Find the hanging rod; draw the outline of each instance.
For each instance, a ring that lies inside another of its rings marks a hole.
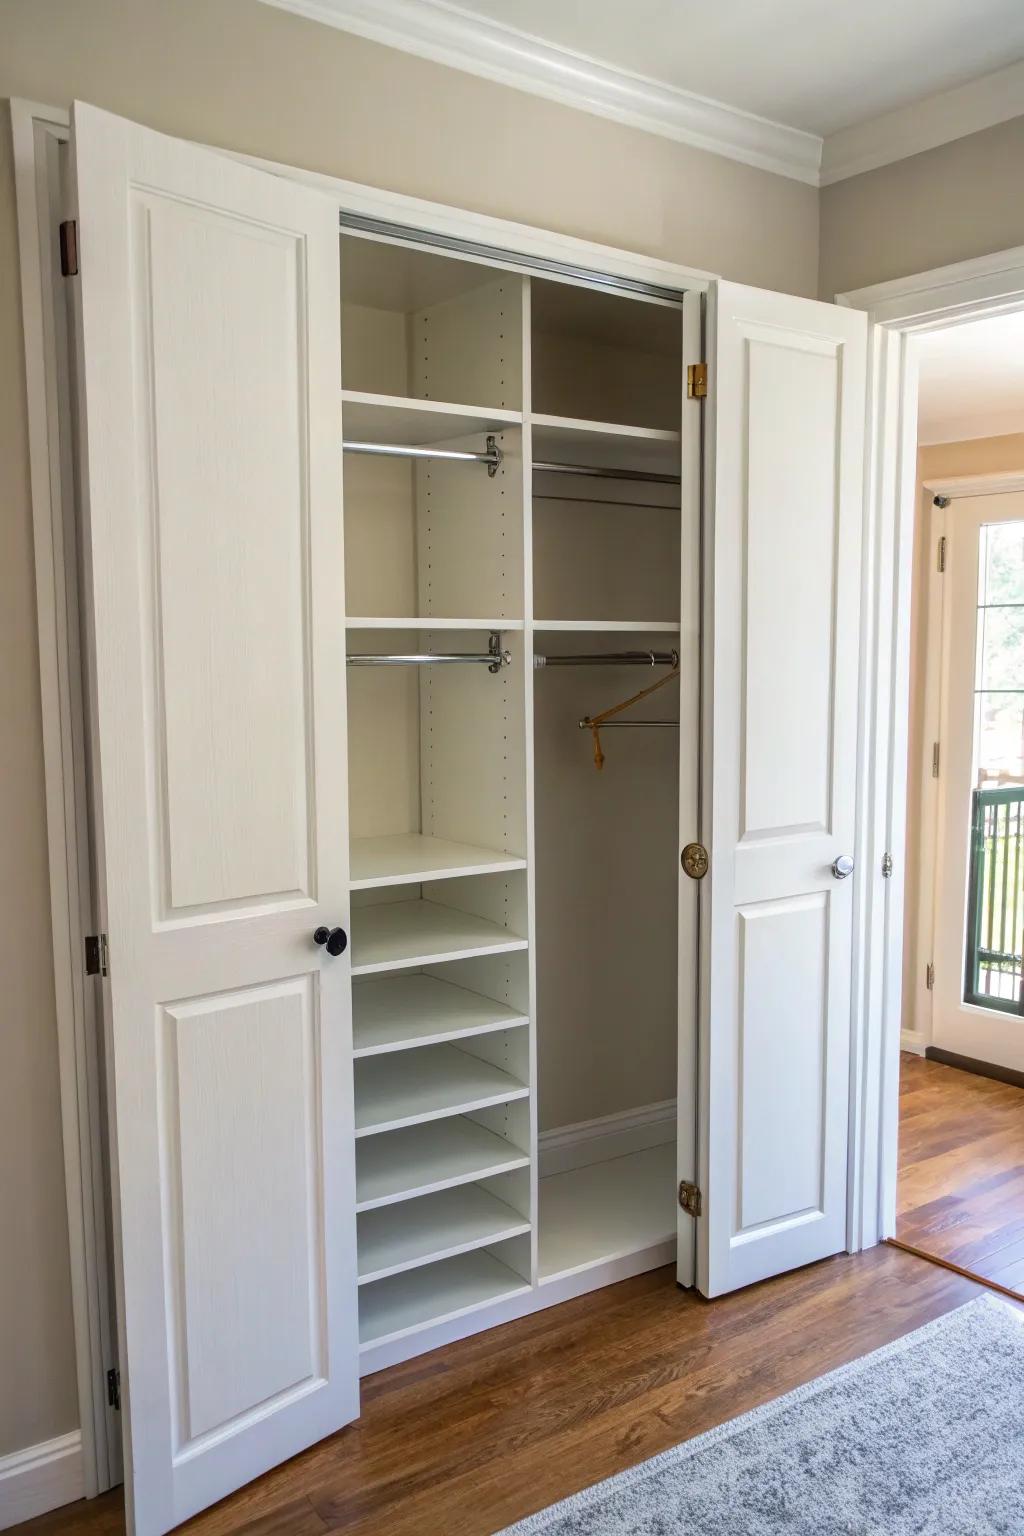
[[[486,437],[486,452],[435,448],[431,446],[416,446],[343,440],[343,451],[360,454],[390,456],[429,460],[434,459],[464,462],[478,462],[486,465],[491,479],[495,476],[503,460],[503,455],[493,435]]]
[[[567,497],[549,493],[534,493],[533,501],[556,501],[566,505],[579,504],[585,507],[591,507],[596,505],[617,507],[629,509],[639,508],[644,509],[681,511],[679,503],[666,503],[595,497]]]
[[[681,485],[681,477],[654,472],[601,466],[583,465],[558,462],[533,460],[533,469],[540,472],[570,474],[579,476],[672,485]]]
[[[365,666],[385,666],[451,664],[486,664],[490,673],[498,673],[502,667],[511,664],[511,651],[501,649],[501,633],[491,631],[487,653],[443,653],[391,654],[363,653],[349,654],[346,659],[348,665]],[[425,627],[429,627],[429,620],[425,620]]]
[[[603,722],[598,729],[602,731],[610,729],[627,728],[644,728],[669,727],[678,729],[680,724],[679,720],[640,720],[614,721]],[[579,730],[593,729],[593,722],[586,717],[578,721]]]
[[[534,658],[534,667],[635,665],[655,667],[663,665],[675,669],[679,664],[679,653],[675,649],[667,652],[641,651],[548,656],[536,654]]]

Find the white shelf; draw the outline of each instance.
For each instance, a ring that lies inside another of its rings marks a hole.
[[[539,1278],[542,1283],[673,1240],[676,1233],[676,1147],[670,1143],[541,1179],[539,1185]]]
[[[656,633],[679,634],[682,628],[678,620],[632,620],[624,621],[595,619],[591,620],[568,620],[536,619],[534,623],[534,633],[573,633],[621,633],[652,634]]]
[[[362,1139],[357,1156],[357,1212],[368,1211],[530,1165],[528,1155],[505,1139],[472,1120],[457,1116]]]
[[[472,631],[484,633],[523,631],[525,622],[521,619],[496,618],[492,619],[466,618],[441,618],[429,616],[415,617],[349,617],[345,621],[347,630],[407,630],[417,632],[442,631]]]
[[[359,1298],[359,1319],[361,1348],[365,1349],[409,1335],[433,1324],[454,1319],[479,1308],[529,1291],[530,1286],[520,1275],[489,1253],[478,1250],[464,1255],[401,1274],[362,1289]]]
[[[536,449],[538,436],[541,443],[566,442],[581,438],[608,440],[676,444],[680,443],[680,432],[671,430],[643,427],[533,412],[531,416]]]
[[[466,405],[357,391],[342,390],[342,421],[345,440],[418,446],[440,443],[474,434],[496,433],[522,422],[522,413],[505,409]]]
[[[449,1044],[430,1045],[410,1054],[402,1052],[362,1059],[355,1066],[355,1135],[360,1138],[527,1097],[529,1088],[509,1073]]]
[[[534,413],[531,418],[533,461],[579,462],[666,474],[679,474],[680,433],[672,431]],[[585,494],[577,489],[568,493],[585,501]]]
[[[528,1017],[507,1005],[444,980],[423,974],[390,976],[361,983],[353,988],[353,1021],[354,1055],[358,1058],[453,1040],[526,1024]]]
[[[525,949],[528,941],[494,922],[438,903],[424,900],[385,902],[355,909],[352,913],[352,974],[356,976],[491,953],[502,953]]]
[[[494,850],[413,833],[403,833],[386,836],[353,839],[350,853],[350,888],[355,890],[480,874],[498,873],[527,867],[525,858]]]
[[[360,1216],[358,1223],[358,1276],[360,1285],[382,1280],[399,1273],[530,1232],[530,1221],[491,1193],[474,1184],[446,1189],[399,1205],[387,1206]]]

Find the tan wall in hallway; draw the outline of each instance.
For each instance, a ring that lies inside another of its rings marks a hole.
[[[922,763],[925,746],[924,689],[929,648],[939,645],[939,635],[928,635],[926,602],[929,578],[935,553],[928,531],[927,505],[922,491],[918,498],[914,545],[911,620],[910,700],[907,798],[906,894],[904,936],[903,1028],[915,1028],[914,1005],[921,974],[932,957],[917,946],[917,931],[922,895],[920,886],[921,812],[923,780]],[[917,486],[957,476],[1019,471],[1024,472],[1024,433],[921,447],[917,463]]]
[[[661,257],[763,286],[812,295],[818,288],[816,189],[391,50],[248,0],[3,0],[0,10],[0,92],[64,107],[76,96],[173,134]],[[68,1430],[77,1422],[51,964],[27,436],[10,132],[0,121],[0,460],[3,488],[0,548],[0,836],[4,878],[0,900],[0,965],[5,981],[0,1057],[0,1225],[6,1243],[0,1269],[0,1455]]]

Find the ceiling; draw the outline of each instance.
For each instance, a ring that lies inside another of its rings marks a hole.
[[[816,0],[624,0],[460,0],[459,8],[584,55],[822,137],[971,80],[1024,57],[1024,4],[1019,0],[903,0],[858,0],[858,4]]]
[[[929,444],[1024,432],[1024,313],[994,317],[922,336],[916,342],[920,363],[918,442]]]

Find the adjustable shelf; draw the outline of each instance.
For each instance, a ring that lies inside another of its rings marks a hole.
[[[501,1002],[436,977],[417,974],[392,976],[360,983],[353,992],[354,1057],[358,1058],[431,1045],[528,1024],[527,1016]]]
[[[350,863],[351,889],[355,890],[480,874],[497,873],[526,868],[526,861],[521,857],[494,850],[413,833],[403,833],[377,837],[359,838],[352,840]]]
[[[535,461],[574,461],[581,455],[588,460],[594,457],[605,467],[666,474],[678,478],[678,462],[681,437],[679,432],[657,428],[633,426],[535,412],[530,418],[533,430],[533,453]]]
[[[420,899],[397,903],[387,902],[355,909],[351,918],[352,974],[356,976],[486,954],[503,953],[526,949],[528,940],[492,921],[433,901]]]
[[[528,1292],[531,1286],[522,1276],[490,1252],[478,1250],[401,1274],[361,1288],[359,1302],[359,1325],[362,1350],[401,1338],[433,1324],[450,1321],[482,1307]]]
[[[440,1191],[400,1205],[388,1206],[362,1214],[358,1220],[358,1277],[360,1286],[530,1232],[531,1222],[499,1198],[479,1186],[472,1184]]]
[[[664,633],[679,634],[681,627],[678,620],[612,620],[537,619],[534,626],[535,633],[619,633],[652,634]]]
[[[675,1240],[677,1220],[676,1149],[672,1142],[620,1157],[542,1178],[539,1183],[539,1279],[542,1283]]]
[[[353,630],[415,631],[420,632],[455,630],[484,632],[497,631],[521,631],[524,627],[523,619],[510,619],[436,618],[427,615],[418,617],[346,617],[346,629]]]
[[[528,1097],[529,1088],[510,1073],[449,1044],[435,1044],[408,1054],[402,1052],[360,1059],[355,1065],[355,1135],[361,1138]]]
[[[529,1166],[529,1156],[515,1145],[471,1119],[457,1116],[362,1139],[357,1150],[357,1211],[363,1212]]]
[[[491,434],[523,422],[522,411],[476,406],[350,390],[342,390],[342,419],[345,438],[380,444],[407,444],[413,446],[424,446],[474,434]]]

